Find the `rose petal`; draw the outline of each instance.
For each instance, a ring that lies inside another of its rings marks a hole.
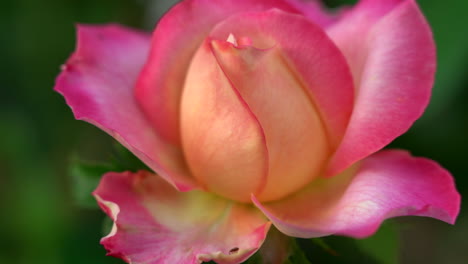
[[[379,1],[371,0],[360,0],[358,4],[346,12],[337,22],[326,28],[327,33],[340,49],[346,57],[347,60],[353,73],[357,87],[359,87],[361,77],[367,56],[367,53],[373,49],[367,45],[368,38],[367,36],[380,20],[393,10],[397,6],[406,0],[383,0]]]
[[[246,47],[239,49],[226,41],[212,41],[213,52],[225,74],[237,89],[259,122],[265,134],[268,164],[268,175],[265,185],[256,194],[262,201],[279,199],[288,195],[304,186],[314,178],[319,175],[330,151],[325,130],[319,116],[304,87],[302,82],[297,80],[297,73],[288,66],[278,47],[267,50],[260,50],[250,47]]]
[[[346,171],[340,175],[332,178],[318,180],[302,191],[284,200],[272,203],[263,204],[253,198],[254,203],[264,212],[278,229],[288,235],[299,237],[315,237],[336,234],[346,235],[360,238],[373,234],[385,219],[398,216],[411,215],[432,217],[453,224],[458,214],[460,206],[460,196],[455,188],[453,179],[449,173],[435,162],[424,158],[413,158],[406,151],[391,150],[380,152],[366,159],[359,165]]]
[[[232,16],[216,26],[209,35],[214,38],[224,40],[231,34],[239,38],[246,37],[252,39],[252,46],[260,49],[277,48],[282,55],[285,65],[291,69],[290,71],[297,73],[295,78],[303,84],[304,88],[320,113],[323,122],[326,127],[328,138],[333,148],[337,146],[345,132],[353,106],[354,89],[351,74],[345,59],[341,53],[321,28],[302,16],[287,13],[277,9],[273,9],[265,12],[251,12]]]
[[[293,12],[299,12],[282,0],[229,0],[213,2],[212,0],[187,0],[182,1],[171,9],[159,22],[153,34],[152,47],[148,61],[140,75],[136,89],[136,95],[145,112],[150,119],[160,135],[165,139],[176,145],[180,145],[179,114],[181,92],[190,61],[197,49],[213,27],[219,22],[236,13],[248,11],[263,11],[274,7]]]
[[[184,87],[181,105],[181,131],[184,153],[192,173],[208,190],[237,201],[250,202],[250,193],[256,193],[264,186],[268,170],[268,156],[265,143],[265,135],[259,123],[236,89],[219,66],[212,49],[211,43],[208,39],[200,48],[193,60],[187,75],[187,81]]]
[[[56,82],[55,90],[62,94],[73,111],[76,118],[93,124],[110,134],[130,150],[151,168],[159,173],[167,180],[181,190],[186,190],[196,187],[196,183],[188,174],[181,153],[174,149],[158,137],[138,106],[133,94],[133,88],[135,81],[148,53],[149,45],[149,38],[146,34],[138,32],[115,25],[107,26],[79,26],[78,31],[78,42],[76,50],[63,67],[63,70]]]
[[[103,210],[114,220],[114,226],[110,234],[102,239],[101,243],[106,247],[109,255],[119,257],[130,263],[136,264],[183,263],[198,263],[213,260],[219,263],[239,263],[245,260],[259,248],[264,240],[270,225],[260,212],[251,206],[232,202],[201,191],[179,192],[158,176],[147,172],[141,171],[135,174],[129,172],[121,173],[108,173],[104,176],[94,194]]]
[[[332,176],[342,171],[355,162],[377,151],[385,146],[398,136],[405,132],[422,113],[428,103],[434,78],[435,66],[435,49],[430,28],[414,1],[363,1],[338,23],[330,28],[328,32],[332,38],[344,53],[352,70],[357,89],[356,100],[353,113],[348,128],[341,144],[330,164],[327,175]]]

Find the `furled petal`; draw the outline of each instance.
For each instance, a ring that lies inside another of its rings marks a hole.
[[[218,64],[212,50],[211,41],[207,40],[200,48],[194,58],[188,73],[182,97],[181,110],[181,132],[184,152],[189,166],[193,174],[204,186],[208,190],[225,197],[239,201],[249,202],[251,193],[257,193],[260,188],[264,186],[268,170],[268,156],[265,141],[265,136],[259,123],[237,91]]]
[[[332,178],[325,178],[318,180],[302,191],[284,200],[276,202],[262,204],[253,197],[254,202],[269,218],[278,229],[288,235],[299,237],[314,237],[332,234],[338,234],[356,237],[364,237],[374,233],[383,220],[392,217],[407,215],[411,215],[432,217],[453,224],[459,211],[460,201],[460,196],[456,190],[451,175],[437,163],[428,159],[411,157],[407,152],[396,150],[391,150],[378,153],[364,160],[359,164]]]
[[[180,100],[183,83],[191,60],[197,49],[213,27],[219,22],[236,13],[248,11],[263,11],[274,7],[293,12],[299,12],[282,0],[227,0],[214,2],[210,0],[188,0],[182,1],[171,9],[159,22],[153,34],[152,47],[148,61],[139,78],[136,93],[138,100],[160,135],[165,139],[176,145],[180,144],[179,122]]]
[[[249,205],[238,204],[201,191],[179,192],[158,176],[145,171],[141,171],[135,174],[129,172],[121,173],[108,173],[104,176],[94,194],[103,210],[114,220],[114,225],[110,234],[101,240],[110,255],[122,258],[129,263],[138,264],[181,263],[188,264],[213,260],[219,263],[239,263],[245,260],[258,249],[263,242],[268,231],[270,224],[259,211]]]
[[[268,177],[258,196],[262,201],[279,199],[303,187],[319,174],[330,152],[327,140],[327,136],[319,115],[301,82],[296,79],[297,73],[286,64],[278,48],[273,48],[266,50],[260,50],[250,47],[246,47],[239,49],[226,41],[213,41],[213,52],[218,60],[221,67],[258,120],[265,134],[268,164]]]
[[[63,67],[63,70],[56,82],[55,90],[62,94],[73,111],[76,118],[93,124],[110,134],[130,150],[150,167],[171,183],[181,190],[186,190],[196,187],[195,181],[189,175],[180,152],[159,138],[137,104],[133,93],[133,89],[137,76],[143,65],[148,52],[150,42],[149,37],[145,34],[114,25],[106,26],[79,26],[78,31],[78,42],[76,50]]]
[[[354,89],[351,74],[345,59],[342,54],[321,28],[304,17],[284,12],[277,9],[262,12],[251,12],[232,16],[217,25],[210,34],[211,37],[224,40],[231,34],[239,38],[251,38],[253,48],[266,49],[275,47],[279,53],[284,67],[287,67],[289,72],[293,73],[296,80],[306,92],[303,96],[308,96],[314,104],[326,128],[329,142],[333,149],[337,146],[345,132],[353,106]],[[284,105],[275,109],[269,109],[278,112],[287,110]],[[251,107],[255,107],[256,103],[252,103]],[[279,72],[277,78],[281,78]]]
[[[356,89],[356,100],[352,117],[342,142],[330,164],[327,175],[332,176],[342,171],[355,162],[377,151],[406,131],[423,112],[429,100],[435,72],[435,49],[430,29],[414,0],[389,0],[379,1],[363,0],[355,9],[347,13],[341,21],[328,29],[328,33],[345,55],[352,70]]]

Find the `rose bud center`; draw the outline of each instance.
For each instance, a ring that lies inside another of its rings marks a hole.
[[[330,153],[330,148],[322,120],[299,74],[283,54],[280,47],[274,44],[267,48],[255,48],[255,38],[241,37],[237,38],[232,34],[221,40],[207,38],[194,56],[186,78],[181,101],[181,135],[184,154],[191,172],[206,190],[236,201],[249,202],[252,194],[262,201],[270,201],[282,198],[305,186],[320,174]]]

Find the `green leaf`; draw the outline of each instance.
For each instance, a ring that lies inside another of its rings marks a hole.
[[[336,256],[339,254],[334,250],[333,251],[332,247],[321,238],[312,238],[311,241],[318,246],[331,255]]]
[[[72,178],[72,190],[75,203],[79,206],[86,208],[99,208],[94,198],[91,193],[98,185],[102,175],[109,171],[113,171],[114,169],[112,166],[104,164],[96,164],[86,163],[74,158],[70,167],[70,175]]]
[[[398,258],[399,248],[398,244],[399,238],[397,233],[394,227],[391,223],[386,222],[379,228],[378,232],[369,238],[360,240],[355,240],[358,247],[381,263],[382,264],[394,264],[398,263]]]
[[[85,162],[75,157],[72,160],[70,168],[70,174],[72,178],[72,190],[74,199],[77,205],[86,208],[99,208],[94,198],[91,194],[98,185],[102,175],[111,171],[117,172],[130,171],[135,172],[142,169],[149,170],[147,166],[143,164],[140,160],[124,147],[120,144],[116,143],[108,162],[104,163],[99,163]]]
[[[114,221],[109,217],[104,217],[103,221],[102,222],[102,226],[101,230],[102,234],[103,237],[108,235],[111,231],[114,224]]]
[[[152,171],[145,164],[126,148],[119,143],[115,142],[112,154],[110,160],[110,162],[114,168],[115,171],[130,171],[135,172],[141,170],[145,170]]]
[[[304,253],[304,252],[300,246],[298,244],[296,239],[290,239],[291,252],[289,257],[286,261],[285,264],[311,264],[311,263],[308,259]]]

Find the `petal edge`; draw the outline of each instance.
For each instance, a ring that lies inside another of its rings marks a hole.
[[[133,95],[133,89],[137,76],[145,61],[149,48],[149,35],[117,25],[110,25],[94,26],[82,25],[78,26],[77,46],[75,51],[67,61],[56,81],[55,90],[64,96],[76,119],[88,122],[98,127],[116,139],[131,151],[151,168],[159,173],[180,190],[186,190],[197,188],[197,184],[185,168],[185,164],[177,149],[160,139],[157,135],[139,107]]]
[[[93,193],[102,209],[114,220],[114,227],[109,235],[103,238],[101,242],[112,256],[118,257],[130,263],[137,264],[184,263],[200,263],[204,261],[214,260],[220,263],[230,264],[239,263],[245,260],[259,248],[267,234],[270,224],[258,210],[251,206],[234,203],[201,191],[179,192],[158,176],[144,171],[136,173],[125,172],[121,173],[110,172],[104,175],[99,186]]]
[[[253,202],[264,212],[278,229],[289,235],[303,237],[315,237],[336,234],[362,238],[373,234],[385,219],[399,216],[410,215],[432,217],[453,224],[459,212],[460,206],[460,196],[455,187],[454,181],[449,172],[433,161],[428,159],[411,157],[408,152],[397,150],[381,151],[362,161],[358,168],[351,169],[335,177],[323,180],[284,201],[267,204],[260,204],[254,197]]]

